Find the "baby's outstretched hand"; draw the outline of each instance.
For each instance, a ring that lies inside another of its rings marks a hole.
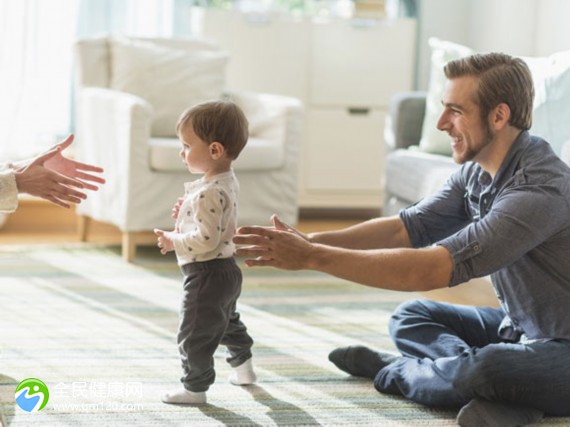
[[[169,252],[174,250],[174,244],[171,237],[172,232],[168,232],[158,229],[154,229],[154,232],[157,237],[157,244],[160,249],[161,254],[165,254]]]
[[[176,203],[172,209],[172,213],[171,217],[174,219],[177,219],[179,214],[180,208],[184,200],[184,198],[178,198]]]

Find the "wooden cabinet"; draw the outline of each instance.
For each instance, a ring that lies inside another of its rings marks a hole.
[[[363,21],[342,21],[315,23],[312,27],[310,69],[310,103],[320,105],[379,107],[386,106],[391,96],[396,88],[411,89],[413,81],[415,22],[410,20]]]
[[[384,155],[383,129],[390,98],[394,93],[412,90],[414,77],[416,22],[410,19],[386,20],[345,20],[313,21],[306,19],[297,20],[281,16],[250,16],[234,11],[202,9],[196,14],[198,34],[218,43],[229,51],[231,57],[228,69],[228,86],[233,89],[261,91],[298,97],[304,102],[306,110],[305,137],[301,162],[300,206],[312,208],[381,208]]]
[[[384,112],[378,109],[357,109],[313,107],[307,112],[306,139],[302,161],[302,180],[301,205],[307,207],[348,208],[379,208],[381,201],[381,187],[384,158],[383,135]]]

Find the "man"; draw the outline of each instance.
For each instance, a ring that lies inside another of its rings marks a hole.
[[[97,186],[90,183],[104,184],[106,180],[89,172],[99,173],[103,172],[103,168],[74,161],[64,157],[62,153],[73,141],[74,137],[71,135],[62,142],[56,145],[46,152],[34,158],[6,165],[0,172],[0,212],[14,212],[18,205],[18,193],[25,193],[45,199],[62,207],[69,208],[69,203],[79,203],[88,196],[79,189],[98,190]]]
[[[570,170],[553,152],[548,143],[529,134],[534,93],[530,72],[524,61],[503,54],[492,53],[473,56],[448,63],[444,70],[448,80],[442,102],[444,110],[436,126],[450,135],[454,160],[463,165],[435,195],[401,211],[399,216],[371,220],[343,230],[305,235],[274,218],[274,228],[242,227],[234,239],[235,243],[248,246],[238,250],[249,266],[271,266],[287,269],[314,269],[369,286],[402,291],[423,291],[457,285],[475,277],[490,276],[502,307],[498,308],[460,306],[423,300],[406,302],[395,311],[390,323],[391,335],[401,356],[395,356],[359,346],[336,349],[328,357],[335,365],[350,374],[372,378],[377,391],[401,395],[421,404],[462,407],[457,419],[461,426],[522,425],[540,420],[544,413],[570,416],[570,314]]]

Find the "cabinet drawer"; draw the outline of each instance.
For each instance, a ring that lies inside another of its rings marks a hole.
[[[282,19],[272,15],[262,16],[244,14],[236,11],[208,9],[201,12],[201,35],[207,39],[215,42],[231,53],[227,71],[227,87],[231,89],[280,94],[296,97],[306,102],[309,81],[308,72],[310,49],[309,40],[311,27],[310,22]]]
[[[385,20],[372,25],[357,27],[353,21],[331,22],[324,24],[314,24],[312,35],[312,53],[310,69],[310,103],[319,105],[342,106],[369,106],[383,107],[388,106],[391,96],[398,92],[411,90],[413,84],[415,25],[415,20],[399,20],[395,21]]]
[[[385,111],[376,109],[370,109],[366,112],[362,110],[351,112],[347,109],[321,109],[313,108],[308,110],[306,141],[303,158],[304,182],[307,191],[320,191],[381,192],[381,186],[384,158],[383,132]]]

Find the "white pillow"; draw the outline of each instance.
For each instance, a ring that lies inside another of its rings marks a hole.
[[[224,50],[214,50],[176,49],[153,43],[152,41],[119,37],[113,37],[110,42],[111,52],[111,75],[110,88],[117,90],[127,92],[143,98],[152,105],[154,112],[151,130],[152,136],[161,137],[176,136],[175,125],[181,113],[188,107],[207,100],[219,98],[224,90],[225,80],[225,69],[229,56]]]
[[[268,139],[284,143],[287,117],[286,112],[281,103],[271,100],[276,95],[241,91],[239,92],[233,91],[228,97],[239,105],[242,109],[248,120],[249,126],[249,136],[251,137]]]
[[[570,140],[570,50],[553,54],[547,57],[521,57],[527,64],[531,72],[535,89],[535,97],[533,107],[533,124],[529,133],[543,138],[550,143],[557,154],[561,155],[563,145]],[[439,154],[451,155],[451,149],[448,135],[444,132],[437,130],[436,125],[442,111],[441,100],[446,79],[442,68],[448,61],[461,58],[475,53],[472,49],[458,44],[434,38],[430,38],[428,42],[432,50],[430,77],[426,102],[426,111],[422,131],[422,137],[419,144],[422,151]]]
[[[532,72],[535,89],[535,98],[533,108],[533,123],[529,133],[543,138],[551,144],[555,152],[560,156],[562,153],[564,144],[570,141],[570,50],[556,53],[546,57],[523,57]]]
[[[470,55],[474,53],[470,48],[454,43],[447,41],[443,41],[436,38],[431,38],[427,41],[431,49],[431,59],[430,74],[427,94],[425,115],[422,130],[422,135],[419,146],[422,151],[430,153],[439,154],[452,155],[449,136],[444,132],[437,129],[436,125],[443,111],[443,107],[441,103],[446,79],[443,69],[445,64],[450,61]]]

